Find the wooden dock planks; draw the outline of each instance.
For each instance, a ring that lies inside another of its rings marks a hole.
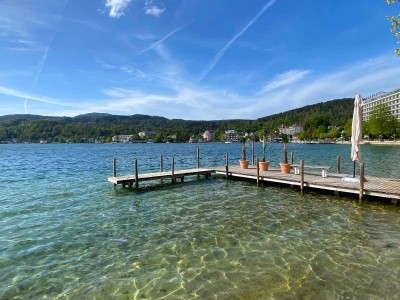
[[[349,177],[352,175],[333,173],[329,173],[327,178],[322,178],[320,172],[304,172],[304,187],[319,190],[332,191],[336,194],[339,193],[360,194],[360,184],[356,182],[349,182],[341,180],[344,177]],[[363,195],[367,195],[377,197],[395,200],[397,202],[400,198],[400,179],[383,178],[371,176],[366,176],[363,189]],[[137,182],[144,181],[162,179],[168,178],[174,181],[179,178],[183,181],[184,176],[203,175],[207,177],[214,173],[226,176],[227,172],[226,165],[221,167],[205,168],[198,168],[165,172],[160,172],[137,174]],[[276,183],[291,186],[299,186],[301,189],[301,174],[297,175],[293,173],[288,174],[284,174],[278,169],[271,169],[267,171],[259,171],[258,182],[265,182]],[[242,178],[257,181],[257,169],[254,165],[248,169],[242,169],[238,166],[229,166],[228,172],[228,176],[232,178]],[[127,176],[119,176],[109,177],[107,180],[115,185],[122,184],[123,187],[128,186],[132,187],[133,185],[137,186],[136,182],[135,175],[129,175]]]
[[[328,174],[328,177],[323,178],[319,172],[304,172],[304,186],[307,187],[319,190],[326,190],[341,193],[359,194],[359,190],[360,184],[356,182],[347,182],[342,180],[343,177],[350,177],[351,175],[332,173]],[[398,179],[383,178],[371,176],[366,176],[366,180],[364,183],[364,189],[363,194],[366,195],[390,199],[400,199],[400,180]],[[280,170],[276,169],[272,169],[265,172],[260,171],[260,181],[282,184],[292,186],[301,186],[301,175],[295,175],[294,173],[286,174],[282,174]],[[230,166],[228,174],[231,177],[251,179],[257,180],[257,172],[256,168],[251,168],[244,170],[237,166]],[[225,167],[219,167],[215,169],[217,174],[225,175],[226,173]]]
[[[138,174],[137,178],[139,182],[144,181],[162,179],[170,178],[171,180],[174,178],[182,178],[186,176],[203,175],[207,176],[212,173],[216,173],[214,169],[202,168],[198,168],[200,169],[194,168],[196,169],[174,170],[174,172],[169,171],[149,173]],[[130,185],[136,181],[135,175],[128,175],[126,176],[109,177],[108,180],[110,182],[117,185],[120,184]]]

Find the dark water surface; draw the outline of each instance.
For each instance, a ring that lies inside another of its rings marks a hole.
[[[400,207],[375,203],[358,204],[354,199],[309,193],[302,195],[296,190],[269,186],[257,188],[253,182],[226,181],[218,176],[208,180],[194,178],[184,184],[168,184],[138,190],[116,189],[106,181],[112,174],[112,158],[118,158],[118,173],[122,175],[132,173],[134,158],[138,159],[140,172],[159,170],[159,155],[164,154],[165,169],[169,170],[171,158],[175,157],[176,169],[195,167],[196,147],[200,147],[201,166],[224,165],[225,152],[229,152],[232,164],[236,164],[240,154],[240,144],[210,144],[175,144],[33,145],[0,145],[0,299],[31,299],[46,298],[77,299],[255,299],[281,298],[344,299],[396,298],[400,293]],[[342,171],[351,173],[350,145],[289,145],[289,152],[294,150],[296,161],[303,158],[307,163],[330,165],[335,170],[337,154],[342,155]],[[366,166],[366,174],[400,178],[400,147],[363,146],[362,153]],[[282,145],[269,143],[267,157],[276,167],[281,159]],[[261,144],[256,144],[257,155],[261,155]]]

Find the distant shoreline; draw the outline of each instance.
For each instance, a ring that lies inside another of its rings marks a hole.
[[[0,145],[4,144],[148,144],[148,142],[135,142],[123,143],[109,142],[111,143],[103,142],[97,142],[77,143],[79,142],[74,143],[70,142],[66,143],[54,142],[48,142],[44,143],[36,142],[4,142],[0,141]],[[384,146],[400,146],[400,138],[397,142],[391,141],[382,141],[384,142],[376,141],[363,141],[360,143],[361,145]],[[342,144],[347,145],[351,145],[351,141],[326,142],[328,143],[322,142],[292,142],[294,141],[288,143],[299,144],[303,144],[324,145],[328,144],[333,145],[338,145]],[[195,144],[218,143],[225,143],[221,141],[213,141],[211,142],[198,142],[194,143],[184,142],[172,142],[172,144]],[[165,142],[160,143],[154,143],[157,144],[165,144]],[[241,142],[232,142],[238,144]],[[268,142],[271,143],[277,143],[275,142]],[[261,143],[260,141],[255,143]]]
[[[393,141],[363,141],[359,144],[364,145],[383,146],[400,146],[400,140],[395,142]],[[351,142],[349,141],[346,141],[342,142],[336,142],[336,144],[351,144]]]

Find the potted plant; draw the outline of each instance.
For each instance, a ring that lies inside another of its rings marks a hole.
[[[283,138],[284,145],[283,152],[283,159],[281,163],[280,162],[281,171],[282,173],[289,174],[291,169],[291,165],[288,163],[287,156],[287,149],[286,144],[288,140],[287,135],[284,135]]]
[[[266,137],[267,136],[263,135],[262,146],[262,151],[263,149],[261,161],[259,161],[259,167],[261,171],[267,171],[269,166],[269,161],[266,161],[266,150],[267,142]]]
[[[248,159],[247,161],[246,158],[246,149],[248,138],[249,137],[244,137],[241,139],[242,143],[242,158],[239,162],[240,164],[240,168],[243,169],[248,169],[249,163]]]

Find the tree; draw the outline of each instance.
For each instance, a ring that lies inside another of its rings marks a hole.
[[[322,134],[326,133],[328,129],[327,129],[330,124],[329,119],[329,117],[323,114],[317,114],[307,118],[304,124],[304,133],[305,131],[304,137],[308,139],[309,138],[314,138],[318,139],[321,138],[321,134]]]
[[[345,137],[351,137],[352,131],[352,119],[348,119],[345,125],[344,129]]]
[[[400,38],[400,14],[396,15],[398,16],[393,16],[387,18],[391,21],[391,26],[390,28],[391,32],[396,38]],[[389,4],[395,3],[396,1],[400,3],[400,0],[387,0],[385,1]],[[395,51],[396,55],[400,56],[400,49],[396,49]],[[399,43],[400,43],[400,42],[396,42]]]
[[[396,134],[399,124],[395,116],[390,113],[390,107],[386,104],[379,104],[372,110],[370,119],[369,120],[367,126],[369,133],[375,136],[384,136],[388,137]]]

